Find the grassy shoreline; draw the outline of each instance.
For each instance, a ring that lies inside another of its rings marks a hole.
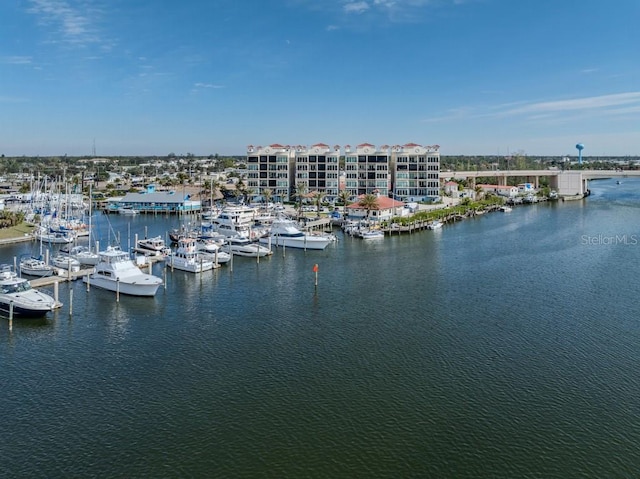
[[[0,229],[0,240],[14,240],[21,239],[28,235],[32,233],[34,229],[34,225],[24,222],[20,224],[12,227],[4,228]]]

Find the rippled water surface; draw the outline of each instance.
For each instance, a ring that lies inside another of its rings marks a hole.
[[[63,308],[44,320],[14,322],[0,321],[0,461],[1,477],[435,477],[439,478],[514,477],[634,477],[640,469],[640,333],[637,304],[640,249],[640,180],[592,182],[593,195],[585,201],[525,206],[423,232],[372,242],[344,238],[324,251],[278,251],[269,259],[236,258],[234,265],[198,276],[167,271],[167,287],[154,298],[122,297],[117,304],[113,294],[76,283],[59,285]],[[177,219],[146,217],[110,219],[124,246],[134,233],[163,234]],[[32,249],[30,243],[0,249],[3,262]],[[108,240],[106,217],[98,217],[104,243]],[[312,267],[319,264],[317,289]],[[73,315],[68,306],[73,291]],[[154,273],[164,275],[160,264]]]

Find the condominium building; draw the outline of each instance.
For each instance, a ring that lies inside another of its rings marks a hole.
[[[390,166],[390,153],[388,145],[378,148],[371,144],[364,143],[352,148],[350,144],[345,146],[345,166],[346,180],[345,187],[352,198],[365,194],[378,194],[383,196],[387,196],[390,190],[391,185]]]
[[[266,147],[249,145],[247,149],[247,187],[251,190],[254,195],[262,195],[266,189],[270,190],[273,201],[285,202],[290,200],[290,190],[294,153],[291,147],[277,144],[273,144]]]
[[[276,201],[289,201],[294,199],[297,187],[301,184],[308,193],[317,192],[323,196],[325,201],[334,202],[343,188],[353,200],[362,194],[376,194],[382,196],[390,196],[401,201],[432,201],[440,197],[440,154],[438,145],[424,146],[413,143],[392,146],[384,145],[377,147],[369,143],[360,144],[355,147],[344,145],[344,182],[340,184],[341,147],[337,145],[332,147],[324,143],[317,143],[310,147],[273,144],[266,147],[248,146],[247,159],[248,170],[247,185],[255,195],[262,195],[265,189],[270,189],[272,198]]]
[[[413,143],[393,146],[391,158],[393,175],[393,198],[402,201],[432,201],[440,197],[440,160],[439,145],[424,146]]]
[[[295,180],[294,189],[302,184],[307,192],[316,192],[323,196],[325,201],[333,203],[338,198],[339,190],[339,173],[340,147],[336,145],[332,148],[328,145],[323,143],[313,144],[310,148],[298,145],[295,149],[294,161],[295,167]]]

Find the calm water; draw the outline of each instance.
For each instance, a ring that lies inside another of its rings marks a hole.
[[[432,230],[371,243],[345,238],[321,252],[279,251],[269,260],[236,258],[232,274],[227,266],[199,277],[180,272],[167,273],[167,288],[152,299],[123,297],[116,303],[112,293],[87,288],[80,282],[59,286],[63,308],[45,320],[15,322],[11,333],[6,320],[0,320],[0,477],[432,477],[436,478],[519,477],[636,477],[640,468],[640,331],[637,308],[640,255],[640,181],[626,180],[620,185],[608,180],[591,183],[594,194],[586,201],[518,207],[511,213],[495,213]],[[163,234],[177,220],[148,217],[129,219],[110,218],[124,245],[134,233]],[[3,262],[30,250],[32,244],[0,249]],[[313,264],[319,264],[319,285],[314,288]],[[69,314],[70,287],[73,292],[73,316]]]

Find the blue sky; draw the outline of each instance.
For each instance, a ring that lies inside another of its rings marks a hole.
[[[585,143],[584,155],[640,155],[640,2],[633,0],[596,1],[538,0],[4,0],[0,5],[0,151],[1,155],[90,155],[94,144],[98,155],[245,154],[247,145],[286,144],[405,144],[441,145],[441,154],[505,154],[519,151],[531,155],[575,155],[575,143]]]

